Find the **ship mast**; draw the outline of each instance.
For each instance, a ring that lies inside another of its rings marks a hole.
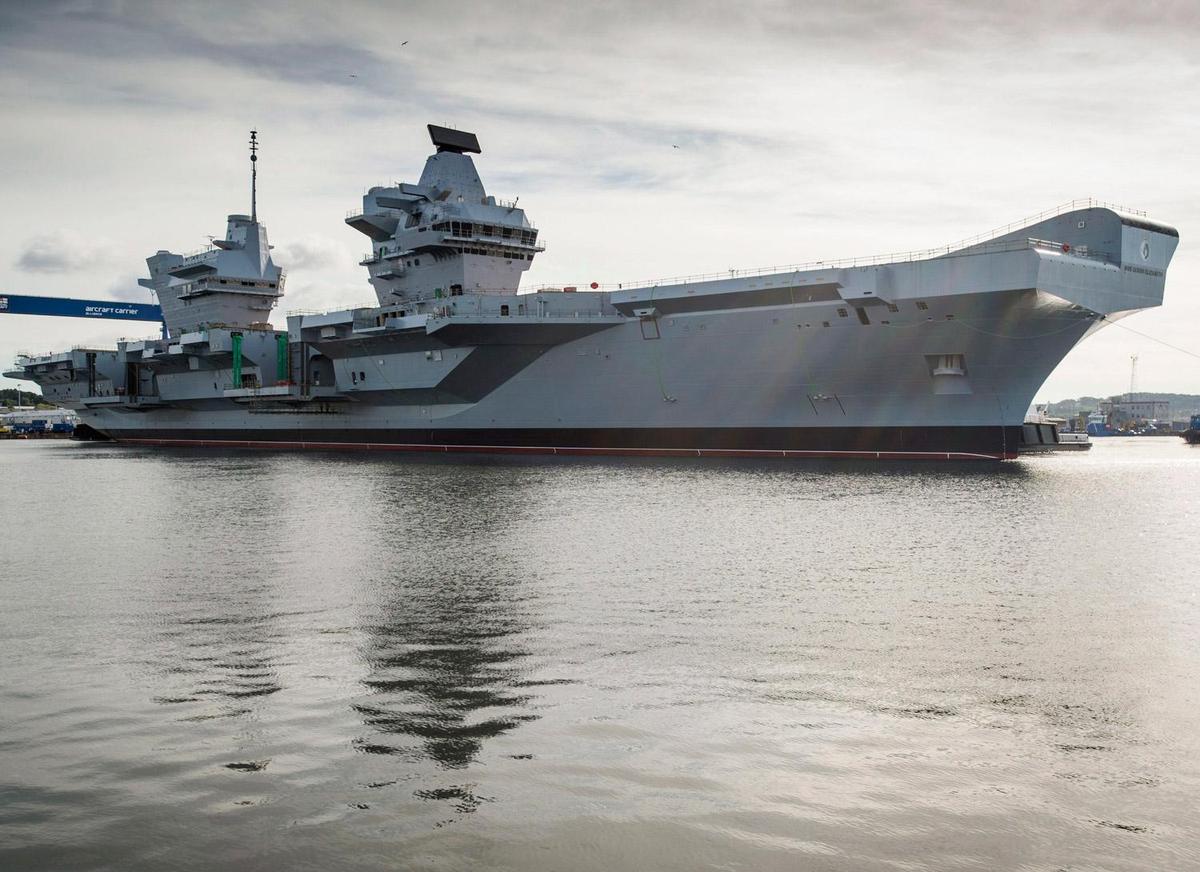
[[[252,174],[251,203],[252,207],[251,212],[251,220],[257,223],[256,204],[256,173],[257,151],[258,147],[257,142],[257,130],[251,130],[250,135],[250,157]]]

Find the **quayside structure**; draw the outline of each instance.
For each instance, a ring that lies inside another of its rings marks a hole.
[[[249,215],[230,215],[224,239],[190,256],[160,250],[146,261],[170,336],[118,344],[116,349],[21,357],[8,376],[38,382],[49,399],[77,409],[82,420],[114,440],[153,445],[726,456],[997,459],[1016,457],[1025,411],[1045,378],[1074,345],[1109,321],[1161,303],[1178,231],[1135,211],[1082,200],[976,239],[926,252],[667,280],[617,288],[520,290],[520,281],[545,243],[520,206],[488,194],[473,160],[483,152],[474,134],[429,125],[433,149],[417,182],[371,188],[345,222],[371,245],[362,259],[377,305],[289,317],[284,331],[267,322],[285,287],[254,202]]]

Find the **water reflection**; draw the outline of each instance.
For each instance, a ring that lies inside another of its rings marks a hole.
[[[69,445],[7,445],[42,464],[19,485],[35,506],[8,519],[8,535],[24,547],[0,555],[5,601],[0,626],[11,653],[1,661],[0,868],[161,868],[166,845],[176,868],[231,866],[391,869],[404,864],[450,869],[703,868],[1116,868],[1143,870],[1200,868],[1192,809],[1200,789],[1200,725],[1194,700],[1200,618],[1191,567],[1200,463],[1142,463],[1144,453],[1176,450],[1159,440],[1131,440],[1132,457],[1101,441],[1087,457],[1051,457],[1004,467],[643,462],[446,462],[288,455],[149,454],[91,447],[94,463],[59,463]],[[1153,522],[1106,510],[1115,493],[1153,509]],[[137,506],[138,535],[114,506]]]
[[[190,618],[180,622],[179,634],[190,636],[184,656],[185,667],[191,667],[190,671],[200,673],[194,693],[200,696],[211,696],[235,701],[274,694],[282,689],[274,665],[277,658],[271,649],[273,636],[263,616]]]
[[[156,657],[157,664],[168,664],[163,671],[170,687],[153,699],[156,703],[172,705],[209,702],[208,707],[190,707],[187,721],[247,715],[255,698],[271,696],[283,689],[279,675],[279,650],[285,635],[278,621],[283,616],[273,613],[247,613],[246,603],[217,610],[210,601],[193,606],[159,631],[159,646],[166,650]]]
[[[524,640],[531,627],[528,584],[530,571],[513,545],[513,524],[537,498],[536,478],[515,478],[502,468],[483,467],[470,476],[447,477],[444,467],[410,467],[412,475],[376,479],[373,500],[383,520],[381,541],[395,541],[395,527],[419,530],[428,547],[415,550],[410,542],[398,542],[383,558],[389,568],[377,585],[373,604],[362,622],[365,696],[352,707],[371,732],[357,739],[354,746],[362,753],[392,755],[417,763],[428,760],[443,770],[464,770],[480,757],[486,742],[538,717],[532,710],[533,697],[521,688],[531,657]],[[437,785],[414,792],[418,799],[449,801],[460,813],[474,811],[484,800],[471,785]]]
[[[532,698],[516,690],[528,652],[521,648],[515,636],[527,628],[504,609],[504,586],[487,576],[439,580],[424,591],[399,581],[393,598],[384,609],[384,622],[364,628],[369,636],[364,655],[370,670],[362,682],[371,695],[354,706],[365,724],[382,735],[358,739],[356,746],[364,752],[428,757],[444,768],[463,769],[478,756],[484,741],[537,717],[524,709]]]

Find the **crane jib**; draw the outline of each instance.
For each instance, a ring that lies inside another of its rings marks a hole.
[[[66,317],[96,318],[110,320],[162,321],[162,309],[158,304],[22,295],[0,294],[0,314],[34,315]]]

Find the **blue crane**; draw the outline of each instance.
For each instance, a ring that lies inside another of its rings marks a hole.
[[[161,323],[164,339],[167,335],[161,307],[157,304],[24,295],[0,294],[0,315],[35,315],[59,317],[72,317],[108,320],[150,321]]]

